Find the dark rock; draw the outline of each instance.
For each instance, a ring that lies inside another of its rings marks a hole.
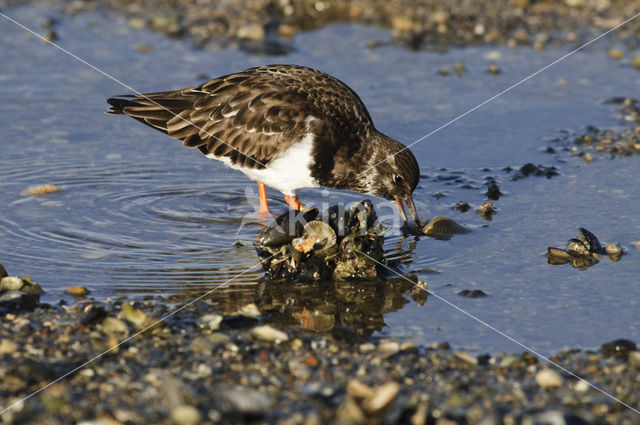
[[[472,290],[466,289],[459,291],[458,295],[469,298],[476,298],[488,296],[484,291],[477,289]]]
[[[29,311],[33,311],[39,304],[39,295],[27,293],[20,291],[5,291],[0,297],[0,311],[8,312]]]
[[[4,278],[4,277],[8,276],[8,274],[6,270],[2,264],[0,264],[0,279]]]
[[[625,339],[619,339],[603,344],[601,348],[602,352],[605,357],[616,356],[620,356],[624,357],[628,356],[629,352],[633,351],[637,351],[637,347],[635,343],[629,340]]]
[[[495,181],[491,181],[488,186],[487,195],[489,199],[494,200],[498,200],[502,194],[497,183]]]

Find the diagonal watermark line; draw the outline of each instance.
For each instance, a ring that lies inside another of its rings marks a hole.
[[[71,375],[100,358],[112,350],[127,342],[169,318],[198,301],[209,295],[219,289],[227,285],[234,280],[247,273],[256,267],[261,265],[263,263],[257,263],[235,276],[178,308],[135,333],[87,361],[57,378],[53,381],[6,407],[0,411],[0,416],[11,409],[36,395],[49,387]],[[272,257],[267,257],[268,259]]]
[[[0,15],[21,28],[77,60],[115,82],[121,85],[142,98],[147,100],[152,103],[168,112],[175,117],[177,117],[216,140],[228,146],[246,157],[251,159],[265,168],[267,166],[251,156],[246,154],[239,149],[233,146],[187,119],[182,117],[135,89],[113,76],[74,54],[66,49],[42,36],[24,25],[1,12]]]
[[[423,290],[451,307],[483,325],[533,354],[539,358],[558,368],[564,372],[585,383],[589,386],[640,415],[640,411],[619,399],[583,378],[560,365],[554,362],[550,359],[512,337],[472,314],[456,305],[432,291],[415,283],[410,279],[364,253],[358,250],[357,252],[361,254],[405,280],[411,283],[415,286]]]
[[[465,112],[449,121],[399,150],[393,154],[378,162],[361,172],[358,176],[366,173],[373,168],[386,161],[403,151],[423,141],[434,134],[447,127],[468,115],[506,93],[517,87],[560,62],[612,32],[630,22],[640,16],[640,12],[621,23],[610,29],[584,44],[566,54],[540,69],[517,82]]]

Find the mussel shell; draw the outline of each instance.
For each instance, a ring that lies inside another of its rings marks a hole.
[[[344,205],[340,204],[338,205],[334,205],[328,208],[324,215],[325,220],[332,228],[335,232],[337,236],[342,237],[348,233],[348,229],[347,225],[349,217],[349,211],[344,209]]]
[[[591,253],[602,253],[603,249],[600,242],[594,234],[580,226],[579,230],[581,237],[585,242]]]
[[[552,247],[549,247],[547,255],[548,257],[548,264],[557,265],[566,264],[571,262],[579,258],[571,253],[561,249]]]
[[[304,238],[315,236],[318,240],[314,246],[314,250],[319,252],[330,248],[336,245],[337,241],[336,233],[330,225],[322,221],[314,220],[309,222],[304,226],[303,235]]]
[[[363,201],[352,204],[349,210],[347,223],[348,227],[347,233],[361,232],[366,234],[366,230],[372,227],[378,219],[372,203],[368,200]]]
[[[567,249],[571,254],[583,256],[587,256],[591,254],[590,245],[589,247],[588,243],[581,239],[573,238],[568,241],[567,245]]]
[[[258,239],[260,245],[273,247],[287,244],[291,242],[294,238],[298,237],[303,233],[304,225],[313,220],[318,216],[319,212],[317,208],[309,208],[299,212],[289,210],[275,219],[274,223],[266,226],[261,230]]]
[[[432,219],[423,227],[422,232],[425,235],[435,237],[448,237],[455,234],[461,234],[469,232],[465,227],[459,224],[452,219],[442,216],[437,216]]]

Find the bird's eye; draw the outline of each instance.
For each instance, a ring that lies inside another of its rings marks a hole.
[[[393,180],[395,184],[402,184],[404,182],[404,178],[400,175],[396,174],[393,176]]]

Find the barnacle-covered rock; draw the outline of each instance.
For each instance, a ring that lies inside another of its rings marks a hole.
[[[331,278],[340,280],[351,279],[375,279],[382,271],[381,265],[384,261],[382,247],[385,229],[379,222],[372,203],[367,200],[355,203],[346,209],[340,205],[330,207],[319,217],[318,210],[314,208],[297,213],[290,210],[277,218],[272,225],[263,228],[255,245],[267,278],[271,280],[310,281],[327,280]]]

